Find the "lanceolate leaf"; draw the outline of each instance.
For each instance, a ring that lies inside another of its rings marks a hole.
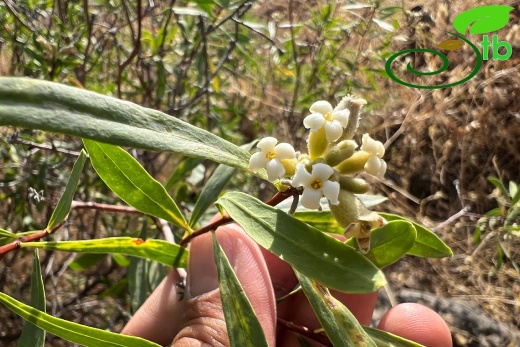
[[[376,344],[379,347],[425,347],[425,346],[384,331],[373,328],[367,327],[363,327],[365,331]]]
[[[206,183],[200,194],[194,207],[192,213],[190,220],[190,226],[194,227],[199,219],[210,205],[214,203],[217,200],[218,196],[224,187],[236,171],[234,168],[221,164],[215,170],[210,178]]]
[[[38,254],[38,250],[34,250],[31,280],[31,297],[30,306],[45,313],[46,311],[46,307],[45,292],[42,277],[39,257]],[[22,330],[22,333],[18,342],[18,346],[23,347],[29,346],[34,347],[41,347],[45,346],[45,330],[41,329],[30,322],[26,321]]]
[[[352,346],[375,347],[377,346],[368,335],[352,313],[339,301],[332,296],[327,289],[318,283],[295,271],[302,288],[327,335],[334,346]]]
[[[84,139],[83,142],[88,151],[93,166],[100,177],[121,199],[141,212],[164,219],[186,230],[191,230],[179,209],[166,190],[161,184],[148,174],[138,161],[120,147],[101,143],[90,140]]]
[[[116,145],[160,151],[171,151],[194,157],[200,157],[248,171],[249,153],[211,133],[193,126],[178,119],[158,111],[142,107],[135,104],[81,89],[71,87],[52,82],[22,78],[0,78],[0,124],[67,134]]]
[[[0,292],[0,303],[4,304],[6,307],[26,320],[31,322],[35,325],[53,334],[71,342],[88,347],[160,347],[159,345],[141,338],[128,336],[82,325],[58,318],[52,316],[22,303],[5,294]]]
[[[257,317],[245,293],[224,252],[218,242],[214,233],[213,235],[213,251],[217,269],[221,299],[231,347],[247,347],[268,346],[266,340],[263,330]]]
[[[51,230],[55,226],[61,222],[66,218],[70,211],[72,202],[79,180],[81,173],[87,158],[84,150],[82,150],[74,165],[68,182],[64,192],[52,214],[47,226],[47,230]]]
[[[139,238],[121,237],[108,238],[91,240],[71,241],[62,241],[56,242],[52,241],[44,242],[32,242],[22,243],[21,247],[32,247],[44,249],[72,252],[96,253],[100,254],[119,253],[157,261],[166,265],[174,267],[186,267],[188,251],[180,246],[162,240],[152,239],[143,240]]]
[[[375,266],[357,251],[332,237],[296,219],[284,212],[267,205],[256,199],[244,193],[232,192],[224,195],[216,203],[224,208],[235,221],[243,227],[247,234],[262,246],[293,266],[298,271],[330,288],[345,292],[358,293],[366,293],[375,291],[386,283],[384,276]]]
[[[404,220],[412,223],[416,230],[417,236],[414,245],[408,252],[408,254],[423,257],[436,258],[440,258],[452,256],[453,254],[452,250],[433,232],[419,224],[397,215],[386,213],[378,212],[382,217],[389,221],[396,220]]]

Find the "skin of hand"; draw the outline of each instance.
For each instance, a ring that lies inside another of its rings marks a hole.
[[[185,279],[176,271],[171,272],[151,295],[123,329],[122,334],[139,336],[165,346],[182,347],[209,346],[229,346],[225,321],[220,300],[216,267],[213,256],[211,232],[195,238],[191,243],[185,291],[181,300],[178,284]],[[256,313],[262,326],[269,346],[300,347],[296,334],[283,328],[277,329],[277,315],[286,320],[313,329],[319,328],[320,324],[301,290],[276,306],[275,299],[288,293],[297,285],[297,280],[290,266],[251,240],[238,225],[231,224],[218,228],[216,234],[219,243],[226,254]],[[451,332],[443,319],[435,312],[419,304],[400,304],[387,312],[380,322],[378,328],[420,343],[428,347],[452,347]],[[369,325],[377,298],[377,293],[355,295],[331,291],[335,297],[344,303],[362,324]],[[323,345],[309,339],[309,345],[318,347]]]

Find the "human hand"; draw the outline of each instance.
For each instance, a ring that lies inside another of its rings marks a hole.
[[[175,347],[210,346],[229,346],[226,326],[218,289],[218,279],[213,255],[211,234],[207,233],[196,238],[191,242],[185,292],[180,294],[178,284],[185,280],[179,272],[173,271],[163,281],[131,319],[122,331],[123,334],[139,336],[162,345],[171,345]],[[277,328],[277,316],[285,320],[312,329],[318,329],[321,325],[301,290],[276,306],[275,300],[291,291],[297,285],[297,280],[290,266],[269,252],[261,248],[245,234],[239,225],[227,225],[216,230],[217,238],[246,293],[262,326],[269,346],[282,346],[287,347],[300,346],[295,333],[283,327]],[[417,342],[429,347],[452,347],[450,332],[446,324],[438,314],[422,305],[414,304],[401,304],[389,310],[382,319],[378,328]],[[348,294],[331,291],[335,297],[344,303],[363,325],[370,324],[378,293],[362,294]],[[311,346],[323,346],[315,341],[309,341]]]

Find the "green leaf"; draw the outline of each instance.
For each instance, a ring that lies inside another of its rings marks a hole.
[[[365,256],[380,268],[382,268],[391,264],[398,260],[409,252],[414,245],[417,235],[416,229],[410,222],[403,220],[394,220],[379,228],[374,229],[371,233],[370,244],[370,250]],[[358,248],[357,243],[353,237],[348,243],[350,245]]]
[[[511,201],[511,199],[503,183],[499,178],[492,176],[491,176],[487,179],[497,188],[498,188],[502,196],[509,202]]]
[[[480,6],[463,12],[456,16],[453,21],[453,25],[456,30],[464,36],[468,27],[470,27],[469,34],[484,34],[501,29],[509,23],[509,14],[514,8],[510,6],[500,5],[490,5],[486,6]]]
[[[96,142],[91,140],[83,139],[84,144],[88,151],[93,166],[100,177],[107,185],[111,189],[123,200],[131,206],[144,213],[164,219],[186,230],[191,230],[179,209],[162,185],[152,177],[148,173],[141,165],[138,161],[120,147]]]
[[[198,128],[169,115],[128,102],[81,89],[71,87],[52,82],[22,78],[1,77],[0,82],[0,125],[6,125],[62,133],[116,145],[162,151],[171,151],[193,157],[200,157],[248,171],[249,153],[211,133]]]
[[[45,313],[46,311],[45,291],[41,271],[40,262],[38,254],[38,250],[34,250],[33,262],[31,278],[31,295],[30,306]],[[41,347],[45,346],[45,331],[28,321],[24,325],[17,346],[24,347],[28,346],[35,347]]]
[[[339,225],[336,220],[329,211],[303,210],[305,211],[297,211],[294,215],[294,217],[303,222],[315,228],[325,232],[339,234],[343,235],[344,228]]]
[[[425,346],[390,333],[380,330],[374,328],[366,327],[362,327],[365,331],[371,338],[375,342],[378,347],[425,347]]]
[[[206,183],[197,200],[193,209],[190,220],[190,226],[194,227],[207,208],[216,201],[220,193],[236,171],[234,168],[221,164],[216,168],[214,172]]]
[[[53,334],[71,342],[90,347],[160,347],[159,345],[141,338],[123,335],[70,322],[66,320],[54,317],[41,311],[24,304],[5,294],[0,292],[0,303],[4,304],[6,307],[26,320],[31,322],[35,325]]]
[[[520,189],[519,189],[517,184],[513,181],[510,181],[509,184],[509,193],[511,197],[511,205],[515,205],[519,200],[520,202]]]
[[[421,257],[438,258],[449,257],[453,255],[452,250],[433,232],[420,224],[415,222],[394,214],[378,212],[379,216],[380,215],[388,221],[401,220],[411,222],[416,229],[417,235],[414,246],[408,251],[408,254]]]
[[[21,236],[8,231],[3,229],[0,229],[0,246],[6,244],[15,240],[19,239]]]
[[[262,246],[293,266],[298,271],[330,288],[345,292],[358,293],[365,293],[372,292],[385,285],[386,281],[384,275],[369,261],[357,251],[332,237],[298,220],[284,212],[267,205],[256,199],[246,194],[237,192],[230,192],[221,197],[216,203],[224,208],[235,221],[243,227],[247,234]]]
[[[318,318],[328,337],[334,346],[353,346],[376,347],[376,345],[368,335],[352,313],[339,301],[330,294],[329,290],[318,283],[295,271],[297,277],[305,294]]]
[[[177,167],[165,185],[166,190],[168,191],[178,182],[182,179],[186,177],[187,173],[189,172],[199,165],[203,160],[199,158],[191,158],[187,157]]]
[[[69,241],[60,241],[32,242],[22,243],[20,247],[29,247],[70,252],[79,252],[105,254],[119,253],[157,261],[166,265],[174,267],[186,267],[188,251],[180,246],[161,240],[153,239],[143,240],[139,238],[121,237],[106,238],[93,240]]]
[[[104,259],[106,255],[104,254],[83,254],[79,256],[73,261],[73,262],[68,265],[69,268],[73,270],[80,271],[85,270],[97,264],[102,260]]]
[[[231,347],[245,347],[268,346],[262,327],[245,293],[224,252],[218,242],[215,233],[213,233],[213,248],[214,256],[217,267],[218,279],[222,305],[229,337]]]
[[[81,150],[80,154],[73,166],[72,172],[64,192],[52,214],[50,218],[46,229],[50,230],[65,219],[69,213],[71,208],[73,198],[79,181],[80,175],[82,171],[87,158],[85,151]]]

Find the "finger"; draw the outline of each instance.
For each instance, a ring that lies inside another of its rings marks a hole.
[[[434,311],[426,307],[419,304],[409,303],[405,303],[396,306],[388,311],[383,317],[379,323],[378,328],[408,339],[416,342],[428,347],[452,347],[452,341],[450,331],[444,320]]]
[[[186,305],[186,300],[180,301],[182,290],[178,285],[185,279],[181,277],[177,271],[172,271],[161,283],[134,315],[124,328],[122,334],[138,336],[162,345],[165,345],[171,342],[174,336],[173,332],[181,329],[181,321],[177,319],[172,319],[172,315],[176,312],[184,312]]]
[[[308,301],[303,292],[299,292],[290,298],[279,304],[278,311],[279,316],[286,320],[301,326],[308,328],[312,331],[316,329],[321,328],[321,324]],[[361,324],[370,325],[372,315],[377,299],[377,292],[365,294],[348,294],[335,291],[330,292],[351,311]],[[291,331],[284,329],[279,329],[278,336],[279,345],[289,347],[296,346],[300,346],[297,335]],[[322,346],[322,344],[306,339],[311,346]]]
[[[178,333],[174,341],[174,347],[192,346],[197,343],[205,343],[211,345],[228,345],[227,334],[218,288],[217,272],[213,257],[212,234],[206,234],[196,238],[192,241],[188,269],[188,281],[187,285],[188,307],[183,319],[184,325]],[[218,241],[224,251],[254,310],[262,326],[269,345],[273,347],[275,342],[276,310],[275,302],[268,271],[259,248],[237,225],[230,225],[219,228],[216,233]]]

